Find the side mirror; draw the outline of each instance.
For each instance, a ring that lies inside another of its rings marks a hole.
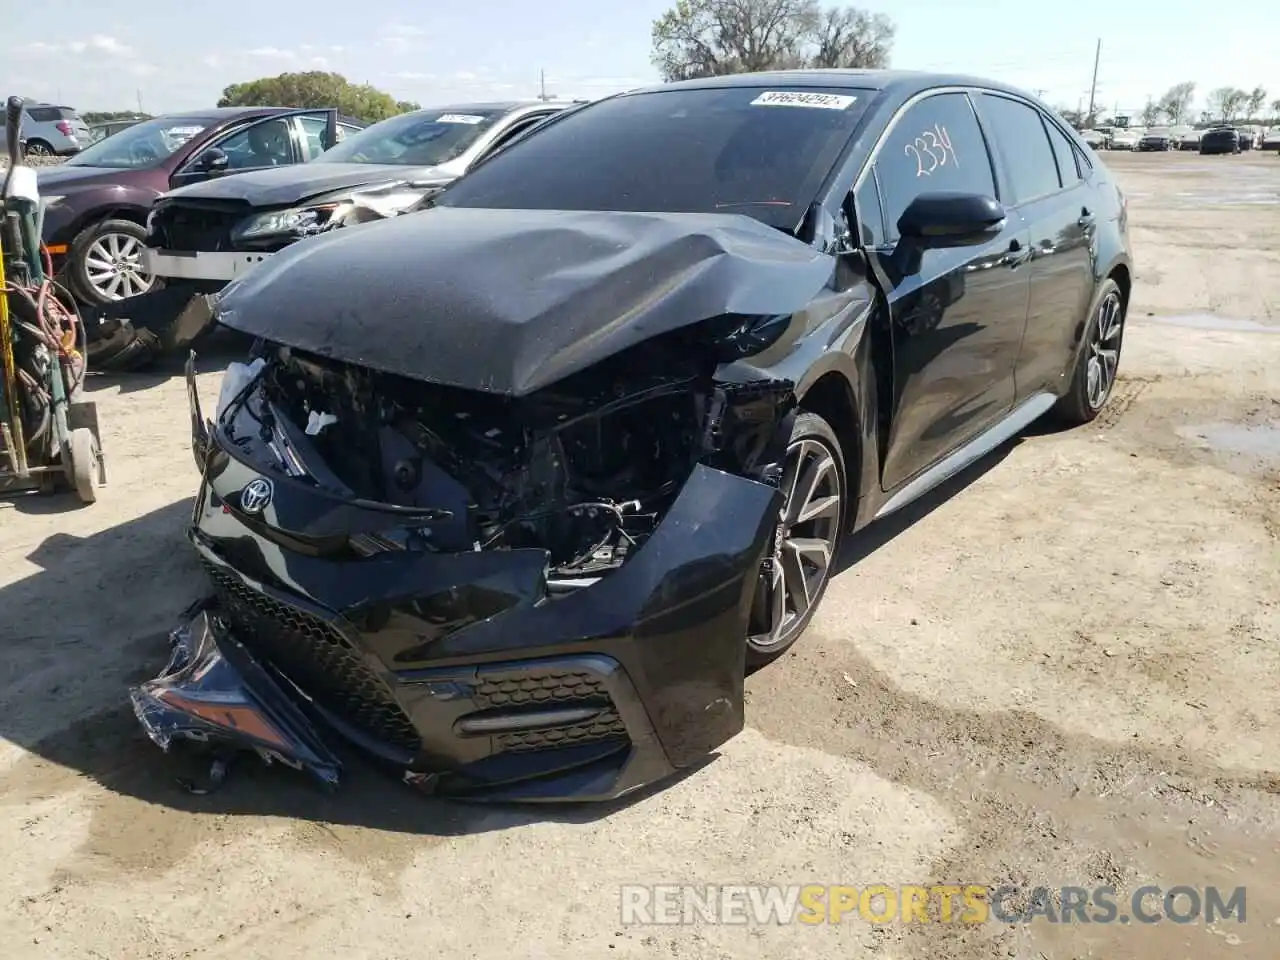
[[[213,146],[200,155],[195,164],[195,169],[201,172],[214,174],[224,172],[229,167],[229,157],[224,151]]]
[[[923,194],[915,198],[900,217],[897,226],[902,239],[921,249],[943,248],[976,245],[991,239],[1002,229],[1007,215],[1001,204],[993,198],[985,195],[956,192],[936,192]]]

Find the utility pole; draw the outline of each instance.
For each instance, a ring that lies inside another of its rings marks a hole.
[[[1098,72],[1100,60],[1101,42],[1101,38],[1098,38],[1095,53],[1095,60],[1090,94],[1089,111],[1089,116],[1091,124],[1094,114]]]
[[[141,90],[137,88],[136,93],[138,109],[139,114],[143,114],[143,106]]]
[[[546,92],[545,70],[540,70],[540,93],[537,98],[542,101],[548,101],[554,98]]]

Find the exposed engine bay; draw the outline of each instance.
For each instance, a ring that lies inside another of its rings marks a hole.
[[[715,381],[715,360],[680,336],[653,339],[526,397],[515,398],[417,381],[275,345],[266,346],[250,368],[238,364],[244,385],[219,408],[218,425],[234,446],[256,431],[279,462],[267,465],[364,500],[432,510],[431,522],[385,534],[352,536],[348,546],[361,556],[393,550],[453,551],[537,548],[547,551],[549,585],[564,588],[587,584],[623,565],[656,529],[697,462],[775,483],[785,446],[784,424],[795,402],[790,382],[769,380],[730,385]]]

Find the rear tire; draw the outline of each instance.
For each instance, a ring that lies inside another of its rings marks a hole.
[[[33,157],[52,157],[55,153],[50,143],[40,139],[28,140],[25,147],[25,155]]]
[[[1093,421],[1105,407],[1113,391],[1117,379],[1127,306],[1117,283],[1109,277],[1102,284],[1092,306],[1067,393],[1060,398],[1052,410],[1053,417],[1067,426],[1077,426]]]
[[[781,486],[785,497],[771,550],[762,563],[747,641],[746,662],[749,672],[777,659],[799,639],[815,614],[834,571],[846,523],[850,497],[844,455],[836,433],[827,421],[815,413],[803,412],[796,418],[788,446],[786,464]]]

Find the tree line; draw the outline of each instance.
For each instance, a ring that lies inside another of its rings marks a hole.
[[[1226,86],[1208,92],[1206,107],[1197,118],[1203,122],[1249,120],[1261,121],[1267,105],[1267,90],[1260,86],[1247,90]],[[1151,126],[1164,119],[1175,125],[1191,121],[1196,84],[1188,81],[1176,85],[1157,100],[1149,100],[1140,113],[1143,125]],[[1273,117],[1280,114],[1280,99],[1270,101],[1269,107]]]

